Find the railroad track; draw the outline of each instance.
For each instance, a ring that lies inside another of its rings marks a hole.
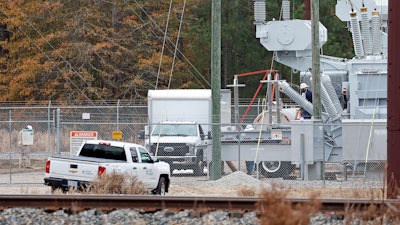
[[[259,204],[262,204],[262,199],[254,197],[191,197],[169,196],[154,196],[132,195],[0,195],[0,211],[9,208],[40,208],[48,210],[56,210],[63,209],[75,212],[90,209],[96,209],[108,211],[125,208],[134,209],[141,209],[147,211],[154,211],[166,209],[176,210],[191,209],[198,209],[210,211],[217,210],[226,210],[243,212],[256,211]],[[399,200],[376,200],[354,199],[327,199],[318,201],[321,203],[320,211],[329,211],[344,212],[350,207],[362,210],[373,205],[375,207],[388,207],[398,212],[400,204]],[[285,199],[292,204],[297,204],[306,203],[310,201],[309,199]]]

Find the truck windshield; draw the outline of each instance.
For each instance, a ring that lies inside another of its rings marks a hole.
[[[197,136],[197,133],[196,124],[157,124],[154,129],[152,135],[155,136]]]

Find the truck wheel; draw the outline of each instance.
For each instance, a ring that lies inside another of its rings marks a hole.
[[[163,195],[161,196],[165,195],[166,191],[166,182],[164,177],[160,177],[156,190],[155,194],[158,195]]]
[[[203,176],[204,174],[204,169],[206,164],[207,163],[203,161],[203,151],[199,151],[197,154],[197,159],[196,163],[193,167],[193,172],[194,176]]]
[[[259,169],[262,175],[267,178],[273,178],[284,177],[292,173],[295,168],[295,165],[291,164],[290,162],[284,161],[264,161],[260,163],[259,164]]]
[[[203,176],[204,174],[204,170],[206,162],[202,161],[198,161],[196,164],[196,166],[195,164],[193,170],[194,172],[194,176]]]

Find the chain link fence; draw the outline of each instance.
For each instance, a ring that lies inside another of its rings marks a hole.
[[[256,106],[252,107],[247,113],[247,117],[242,124],[221,124],[217,126],[213,124],[179,123],[163,124],[148,124],[147,113],[147,107],[142,105],[75,106],[47,106],[36,106],[4,107],[0,108],[1,168],[1,175],[0,184],[31,183],[42,183],[42,180],[32,180],[28,177],[21,182],[14,177],[33,171],[44,171],[47,158],[54,154],[69,155],[75,153],[78,140],[78,145],[86,138],[92,138],[109,140],[113,139],[113,131],[121,131],[123,135],[121,141],[133,142],[143,145],[155,156],[171,165],[171,172],[173,177],[202,177],[207,180],[214,176],[212,166],[216,159],[212,143],[220,140],[221,176],[225,176],[237,171],[242,172],[261,180],[271,180],[293,182],[300,182],[313,180],[318,181],[315,186],[325,186],[327,182],[347,182],[351,185],[355,182],[370,182],[371,186],[384,187],[386,160],[357,160],[337,161],[315,155],[311,157],[306,154],[317,154],[305,150],[297,155],[293,153],[292,145],[307,142],[307,137],[303,138],[297,130],[286,125],[276,129],[270,129],[259,124],[253,124],[261,109]],[[21,139],[24,131],[33,136],[33,144],[24,144]],[[72,131],[93,132],[96,136],[84,137],[74,137]],[[220,129],[220,136],[216,139],[214,127]],[[324,149],[334,156],[337,152]],[[243,112],[246,105],[242,105],[239,112]],[[32,126],[31,133],[27,126]],[[308,144],[302,144],[308,148]],[[309,156],[313,160],[307,160]]]

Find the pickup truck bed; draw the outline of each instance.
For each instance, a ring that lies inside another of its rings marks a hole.
[[[59,168],[52,173],[52,177],[46,177],[45,181],[49,186],[56,187],[64,189],[71,187],[77,188],[78,187],[86,187],[86,185],[92,181],[93,177],[99,175],[101,167],[98,165],[104,164],[113,163],[121,163],[121,161],[105,159],[80,156],[53,156],[51,161],[48,161],[52,165],[50,166]],[[96,174],[92,173],[97,170]]]
[[[141,182],[142,180],[146,187],[154,193],[160,194],[168,192],[170,173],[170,169],[168,164],[164,162],[158,162],[157,158],[152,158],[145,148],[139,145],[125,142],[105,141],[95,141],[88,141],[84,143],[79,151],[77,156],[53,156],[49,158],[46,164],[46,174],[44,180],[46,185],[51,186],[52,190],[59,189],[67,192],[70,187],[79,188],[84,188],[97,177],[103,174],[111,172],[136,176]]]

